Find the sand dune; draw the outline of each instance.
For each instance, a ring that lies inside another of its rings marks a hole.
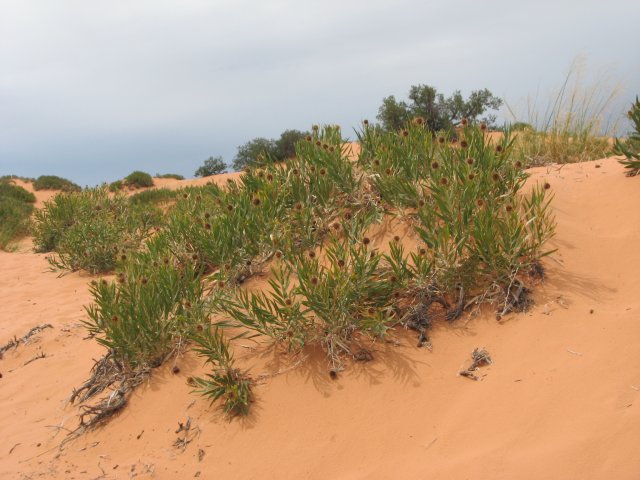
[[[554,209],[557,217],[556,255],[544,261],[548,279],[535,289],[536,306],[526,314],[512,314],[499,323],[490,311],[475,318],[464,317],[451,326],[438,324],[432,334],[433,352],[415,347],[415,335],[396,331],[394,341],[373,344],[374,362],[350,365],[336,382],[328,378],[323,353],[310,351],[304,362],[246,342],[237,348],[241,362],[258,381],[255,405],[248,419],[228,422],[217,408],[191,394],[185,378],[202,371],[199,361],[189,354],[176,360],[181,373],[171,374],[173,364],[162,366],[134,396],[129,406],[107,425],[59,448],[67,430],[77,425],[77,408],[65,405],[70,392],[84,381],[101,350],[93,340],[84,339],[83,308],[90,300],[86,284],[92,278],[75,272],[59,278],[50,271],[43,255],[31,253],[25,248],[16,253],[0,252],[0,344],[42,322],[53,326],[0,359],[0,477],[4,479],[178,478],[449,479],[636,479],[640,477],[640,313],[640,182],[626,177],[615,158],[601,161],[532,170],[532,180],[546,179],[555,191]],[[495,362],[481,370],[482,381],[474,382],[456,375],[474,347],[486,346]],[[191,418],[190,443],[183,449],[173,444],[186,435],[176,429]],[[175,188],[188,183],[164,179],[160,185]],[[28,362],[43,352],[45,357]]]

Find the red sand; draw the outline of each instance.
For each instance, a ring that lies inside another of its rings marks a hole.
[[[68,429],[77,425],[77,408],[65,405],[72,388],[83,383],[101,350],[79,325],[90,297],[86,285],[91,277],[75,273],[60,277],[49,271],[44,256],[28,252],[0,253],[0,345],[45,321],[55,326],[0,359],[0,479],[190,478],[258,479],[382,479],[387,478],[426,479],[640,479],[640,273],[640,184],[637,178],[627,178],[614,158],[588,163],[535,169],[533,178],[551,182],[558,233],[552,244],[559,252],[544,262],[548,279],[535,289],[536,306],[527,314],[512,314],[499,324],[491,314],[472,319],[464,317],[451,326],[439,326],[432,332],[433,352],[415,347],[415,334],[397,332],[397,342],[373,344],[374,362],[349,366],[337,381],[330,380],[322,353],[312,353],[300,364],[261,345],[255,350],[238,346],[236,353],[252,374],[283,372],[259,382],[255,390],[257,400],[248,419],[227,421],[217,407],[190,393],[186,378],[203,370],[191,354],[176,360],[182,372],[173,376],[170,364],[156,371],[150,381],[136,392],[129,406],[107,425],[65,445],[61,452],[57,447]],[[474,347],[486,346],[495,363],[478,371],[483,381],[474,382],[456,375]],[[189,417],[199,433],[183,451],[172,444],[185,435],[174,432]],[[42,351],[47,357],[23,365]]]

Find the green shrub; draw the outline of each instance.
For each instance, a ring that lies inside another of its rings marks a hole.
[[[155,176],[157,178],[167,179],[184,180],[185,178],[184,176],[177,174],[170,173],[162,174],[157,173]]]
[[[191,337],[195,345],[194,349],[199,356],[205,358],[205,364],[211,364],[213,372],[203,377],[190,378],[190,384],[197,388],[194,392],[210,398],[212,403],[221,399],[225,413],[231,416],[240,415],[244,416],[248,414],[250,405],[253,399],[251,387],[252,383],[249,377],[234,366],[233,356],[226,341],[218,328],[208,325],[201,328],[202,330]]]
[[[0,182],[0,197],[5,197],[12,198],[18,201],[26,203],[35,203],[36,199],[34,194],[28,191],[22,187],[9,183],[5,182]]]
[[[193,262],[184,262],[169,256],[157,258],[149,251],[132,254],[130,259],[123,263],[123,268],[118,274],[116,281],[98,281],[93,283],[90,290],[95,302],[87,308],[89,318],[84,324],[101,345],[113,352],[114,356],[130,369],[148,366],[157,367],[179,346],[181,338],[195,334],[196,325],[202,325],[205,320],[203,304],[203,288]]]
[[[140,171],[135,171],[125,177],[124,181],[125,185],[131,187],[135,188],[139,188],[150,187],[154,185],[152,177],[148,173]]]
[[[161,203],[165,203],[174,200],[178,196],[179,192],[165,188],[161,188],[157,189],[151,189],[139,192],[129,197],[129,201],[134,205],[152,204],[156,205]]]
[[[627,157],[619,162],[626,167],[629,176],[634,176],[640,174],[640,100],[636,96],[636,100],[628,114],[629,117],[633,124],[634,128],[626,141],[622,141],[616,138],[614,152],[619,155],[623,155]]]
[[[139,248],[143,240],[150,235],[150,228],[159,223],[159,212],[152,208],[131,206],[124,194],[110,196],[106,188],[102,187],[77,193],[62,193],[57,195],[40,210],[36,211],[34,229],[34,243],[36,251],[43,252],[55,251],[57,255],[49,257],[49,262],[56,268],[71,270],[83,269],[93,273],[111,271],[115,266],[119,255]]]
[[[81,190],[81,187],[67,179],[61,177],[50,175],[43,175],[36,179],[33,185],[35,190],[59,190],[65,192],[76,192]]]
[[[110,192],[117,192],[123,189],[124,188],[124,184],[122,180],[117,180],[109,184],[109,188],[108,186]]]
[[[0,194],[0,249],[7,249],[12,241],[27,234],[29,230],[29,225],[30,217],[33,211],[33,205],[10,196],[5,196]]]

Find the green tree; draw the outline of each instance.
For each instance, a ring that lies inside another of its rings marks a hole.
[[[295,146],[297,142],[304,139],[310,133],[292,129],[290,130],[285,130],[280,137],[275,143],[275,155],[278,160],[285,160],[294,157],[296,153]]]
[[[480,120],[490,125],[495,122],[496,116],[491,114],[480,118],[486,111],[498,109],[502,104],[502,100],[494,95],[487,89],[473,91],[465,101],[460,91],[456,91],[448,98],[437,92],[436,88],[428,85],[415,85],[410,88],[408,97],[411,102],[397,101],[394,96],[384,98],[378,112],[377,118],[385,130],[400,130],[411,118],[422,117],[428,129],[434,131],[449,129],[456,123],[465,118],[471,121],[476,121]]]
[[[233,161],[233,166],[234,170],[239,171],[249,166],[267,161],[278,160],[276,143],[275,140],[263,138],[256,138],[238,147],[238,151]]]
[[[227,167],[223,160],[221,156],[212,157],[212,156],[204,161],[203,165],[198,168],[195,173],[195,177],[204,177],[218,174],[226,172]]]

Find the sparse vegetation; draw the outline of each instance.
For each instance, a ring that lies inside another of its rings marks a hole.
[[[522,119],[532,128],[519,129],[515,144],[514,155],[528,167],[557,163],[569,163],[589,161],[605,157],[611,152],[611,138],[616,129],[616,123],[609,120],[613,104],[618,92],[618,88],[611,86],[605,77],[589,85],[583,80],[582,69],[579,61],[575,61],[569,70],[560,88],[541,106],[537,98],[527,100],[526,113],[517,112],[514,107],[507,105],[509,112],[516,121],[515,125],[523,125]]]
[[[183,176],[178,174],[170,173],[162,174],[156,173],[155,177],[157,178],[168,179],[183,180],[186,178]]]
[[[633,124],[634,129],[626,140],[616,139],[614,150],[616,154],[627,157],[619,162],[626,167],[629,176],[634,176],[640,174],[640,101],[637,96],[635,101],[627,115]]]
[[[67,179],[61,177],[50,175],[44,175],[39,177],[35,180],[33,184],[35,190],[59,190],[65,192],[76,192],[81,190],[81,187]]]
[[[150,189],[139,192],[136,193],[129,198],[129,202],[133,205],[157,205],[173,201],[178,196],[179,192],[175,190],[171,190],[166,188],[158,188],[154,189]]]

